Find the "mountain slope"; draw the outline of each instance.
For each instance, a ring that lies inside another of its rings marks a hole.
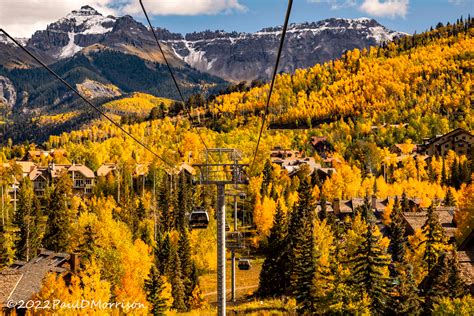
[[[282,74],[278,76],[269,109],[270,116],[269,120],[276,127],[284,127],[289,128],[314,126],[324,122],[373,117],[373,125],[398,124],[410,122],[410,126],[431,125],[431,131],[414,128],[410,132],[418,136],[412,138],[421,141],[420,135],[427,137],[432,136],[432,131],[440,131],[442,126],[451,124],[455,127],[473,128],[472,103],[473,62],[472,47],[474,47],[474,18],[469,21],[449,26],[411,37],[405,37],[390,43],[385,47],[349,51],[339,60],[316,65],[304,70],[298,70],[293,74]],[[226,95],[218,96],[210,105],[210,117],[234,118],[259,113],[264,109],[268,88],[268,84],[243,92],[236,92]],[[359,133],[370,131],[371,123],[367,123]]]

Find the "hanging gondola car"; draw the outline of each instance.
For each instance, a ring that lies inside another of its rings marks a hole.
[[[249,270],[251,268],[251,264],[250,259],[239,259],[238,264],[238,268],[241,270]]]
[[[189,225],[191,229],[205,229],[208,227],[209,221],[209,216],[207,211],[202,209],[197,209],[192,212],[189,216]]]

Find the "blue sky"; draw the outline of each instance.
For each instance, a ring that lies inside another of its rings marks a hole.
[[[466,16],[470,13],[474,13],[474,0],[294,0],[291,22],[315,21],[332,17],[343,17],[347,18],[364,17],[374,18],[384,25],[392,29],[409,33],[422,32],[438,22],[454,21],[462,15]],[[264,27],[282,25],[288,0],[143,0],[155,26],[165,27],[174,32],[185,33],[195,31],[222,29],[228,31],[237,31],[254,32]],[[0,26],[18,37],[30,37],[34,31],[45,29],[47,25],[65,16],[70,12],[84,5],[90,5],[105,15],[111,14],[117,16],[129,14],[141,21],[145,21],[138,0],[0,0]]]
[[[306,0],[294,0],[293,8],[290,22],[317,21],[323,19],[333,17],[355,18],[364,16],[374,18],[382,24],[394,30],[406,32],[411,34],[416,31],[419,33],[440,22],[454,21],[462,15],[466,16],[474,11],[474,1],[470,0],[460,1],[438,0],[427,0],[409,1],[405,16],[382,16],[362,11],[357,5],[334,8],[330,1],[320,1],[316,3],[311,3]],[[222,29],[228,31],[237,31],[254,32],[264,27],[282,24],[287,4],[285,0],[242,0],[238,2],[244,6],[246,10],[232,10],[210,15],[190,15],[186,16],[170,15],[155,15],[153,19],[154,25],[167,28],[175,32],[184,33],[209,29]],[[134,15],[140,20],[140,15]]]

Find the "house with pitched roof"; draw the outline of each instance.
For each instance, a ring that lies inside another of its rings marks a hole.
[[[440,156],[445,156],[449,150],[453,150],[456,154],[469,156],[473,154],[472,153],[474,146],[474,136],[470,132],[466,130],[461,128],[457,128],[444,135],[438,135],[430,139],[427,139],[424,144],[419,146],[419,153],[426,155],[433,156],[437,155]]]
[[[22,301],[26,302],[34,297],[40,290],[44,279],[48,273],[56,273],[64,277],[66,281],[70,280],[70,276],[79,270],[79,256],[76,254],[61,253],[45,250],[41,250],[38,256],[27,262],[23,261],[17,261],[7,268],[0,272],[0,310],[8,311],[6,304],[9,300],[16,302]]]

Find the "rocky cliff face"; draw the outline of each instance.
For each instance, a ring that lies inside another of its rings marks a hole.
[[[163,39],[184,62],[199,70],[210,73],[231,81],[250,80],[258,78],[268,79],[272,72],[281,35],[282,27],[264,28],[257,33],[228,33],[221,31],[212,32],[210,31],[187,34],[184,39]],[[279,71],[291,72],[298,68],[306,68],[341,56],[344,51],[356,48],[364,48],[394,39],[406,34],[389,30],[373,19],[361,18],[359,19],[330,19],[312,23],[291,24],[288,30]]]
[[[15,104],[17,99],[17,95],[16,90],[13,84],[9,78],[2,76],[0,76],[0,104],[6,105],[8,108],[12,108]]]

